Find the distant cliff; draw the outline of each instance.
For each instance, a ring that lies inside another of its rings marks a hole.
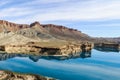
[[[94,43],[113,43],[120,44],[120,38],[119,37],[113,38],[99,37],[101,38],[97,37],[99,38],[94,38]]]

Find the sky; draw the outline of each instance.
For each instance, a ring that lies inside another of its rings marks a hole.
[[[29,24],[35,21],[39,21],[42,24],[50,24],[64,25],[64,26],[72,28],[77,29],[82,32],[94,37],[120,37],[120,0],[0,0],[0,20],[5,20],[21,24]]]

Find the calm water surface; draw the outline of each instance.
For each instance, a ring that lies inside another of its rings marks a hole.
[[[83,53],[80,55],[76,56],[72,58],[72,57],[67,58],[65,57],[49,57],[25,56],[22,55],[16,56],[11,55],[7,56],[2,56],[0,62],[0,70],[8,70],[16,72],[29,73],[39,74],[41,75],[53,77],[62,80],[120,80],[120,53],[118,52],[103,52],[96,50],[92,50],[92,52],[90,53]]]

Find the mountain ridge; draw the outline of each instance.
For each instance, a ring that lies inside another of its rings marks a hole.
[[[75,29],[69,28],[66,27],[61,25],[47,24],[40,24],[39,22],[35,21],[36,22],[29,24],[31,25],[27,24],[18,24],[2,20],[0,20],[0,27],[2,27],[0,30],[0,32],[7,32],[5,33],[10,32],[15,32],[24,36],[29,37],[30,37],[29,35],[33,36],[35,34],[39,37],[40,35],[44,36],[48,35],[46,36],[50,38],[55,38],[63,40],[83,40],[88,41],[92,38],[86,34],[82,33],[82,32]],[[30,30],[31,28],[31,32]],[[32,36],[31,38],[33,38]]]
[[[6,33],[7,36],[7,33],[12,32],[16,34],[16,35],[20,35],[24,37],[25,37],[26,41],[28,37],[28,41],[30,39],[34,39],[39,41],[40,39],[40,41],[43,40],[58,40],[73,41],[78,41],[85,42],[83,41],[94,42],[99,43],[110,42],[114,42],[118,43],[120,42],[120,38],[119,37],[117,38],[98,38],[100,37],[96,38],[92,37],[86,34],[81,32],[82,31],[79,31],[76,29],[69,28],[65,26],[52,24],[42,24],[37,21],[34,22],[30,24],[18,24],[3,20],[0,20],[0,30],[1,34],[2,32]]]

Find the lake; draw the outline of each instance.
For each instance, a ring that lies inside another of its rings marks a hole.
[[[48,56],[36,56],[20,55],[22,54],[16,55],[14,54],[10,55],[6,55],[0,54],[1,58],[0,59],[0,70],[7,70],[16,72],[29,73],[37,74],[45,76],[53,77],[57,79],[64,80],[120,80],[120,53],[118,52],[107,51],[103,51],[99,49],[97,50],[93,49],[91,52],[83,53],[81,53],[67,57],[66,56],[62,57],[60,56],[56,57]]]

